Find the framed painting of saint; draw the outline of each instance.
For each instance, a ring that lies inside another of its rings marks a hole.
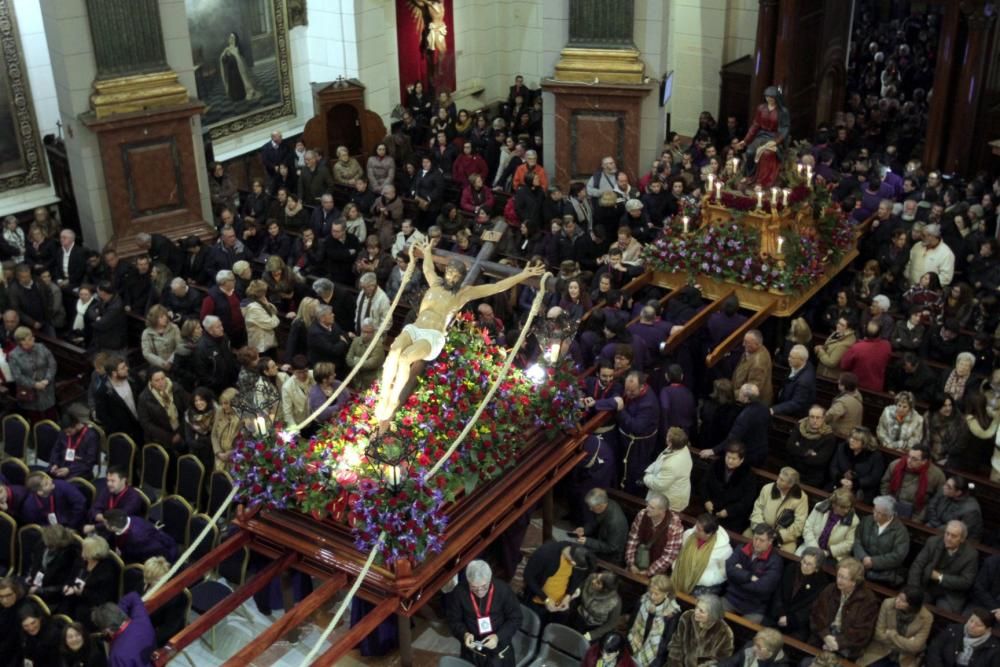
[[[207,106],[202,121],[205,130],[213,140],[240,133],[282,117],[294,115],[289,41],[285,0],[185,0],[190,33],[198,96]]]
[[[444,91],[455,92],[456,80],[453,11],[452,0],[396,0],[397,35],[401,98],[405,105],[409,91],[417,82],[421,83],[424,91],[434,94]]]
[[[3,53],[3,65],[0,83],[0,193],[34,185],[42,185],[48,182],[47,164],[34,113],[30,88],[14,12],[14,0],[0,0],[0,47]]]

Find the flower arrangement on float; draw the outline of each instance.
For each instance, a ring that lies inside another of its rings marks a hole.
[[[830,263],[836,263],[855,243],[856,233],[853,221],[833,205],[827,188],[810,188],[802,179],[791,176],[789,181],[792,186],[778,210],[788,209],[793,215],[807,207],[811,208],[815,224],[801,230],[792,227],[782,230],[783,255],[777,257],[761,252],[760,230],[742,222],[751,211],[771,215],[771,202],[766,200],[758,207],[758,198],[737,192],[719,190],[709,198],[729,210],[732,219],[724,223],[702,224],[702,200],[693,200],[664,225],[663,234],[644,247],[643,258],[646,266],[654,271],[689,273],[693,281],[699,275],[758,289],[793,294],[808,288],[824,275]],[[688,224],[678,224],[678,218],[683,215]]]
[[[238,443],[232,459],[233,471],[243,502],[308,513],[317,520],[329,517],[352,527],[357,549],[370,551],[384,528],[387,534],[378,556],[387,565],[404,558],[418,563],[442,548],[449,503],[514,467],[525,450],[524,432],[538,426],[549,438],[577,425],[583,410],[582,397],[568,359],[548,368],[540,382],[531,382],[522,371],[513,367],[465,440],[432,478],[427,473],[442,457],[470,419],[504,364],[506,351],[475,325],[472,315],[462,313],[455,318],[442,353],[425,368],[409,398],[399,407],[387,435],[380,439],[379,448],[392,452],[391,463],[372,452],[376,387],[356,396],[342,409],[334,423],[324,425],[314,437],[304,438],[284,433],[279,423],[268,437]]]

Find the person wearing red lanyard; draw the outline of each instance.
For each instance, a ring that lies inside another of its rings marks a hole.
[[[513,667],[516,663],[511,641],[520,626],[522,616],[519,603],[511,589],[505,582],[493,579],[491,567],[483,560],[474,560],[465,568],[467,583],[458,585],[449,596],[447,607],[447,617],[450,631],[462,644],[461,657],[477,665],[488,665],[492,667]]]
[[[117,605],[107,602],[93,610],[91,617],[92,622],[107,639],[110,645],[108,653],[108,664],[114,666],[128,666],[151,665],[149,656],[156,647],[156,635],[148,614],[139,595],[134,592],[128,592]]]
[[[97,432],[80,421],[75,415],[69,413],[61,420],[62,431],[53,448],[49,458],[50,464],[49,474],[56,478],[65,479],[76,477],[93,480],[94,468],[97,462],[100,444]]]
[[[142,516],[146,508],[146,502],[137,490],[129,486],[126,471],[118,466],[112,466],[107,469],[106,486],[98,494],[87,515],[87,523],[83,528],[84,535],[93,533],[95,529],[104,527],[104,512],[113,509],[119,509],[128,516]]]
[[[22,520],[25,524],[34,523],[41,525],[50,525],[59,524],[75,530],[80,530],[85,517],[87,502],[82,493],[71,483],[61,480],[54,480],[45,472],[38,471],[28,474],[25,485],[31,495],[22,502]]]

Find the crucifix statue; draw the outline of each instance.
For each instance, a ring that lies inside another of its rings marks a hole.
[[[416,320],[411,324],[406,325],[394,341],[385,362],[374,413],[379,425],[380,432],[384,432],[397,408],[404,388],[410,379],[412,364],[421,360],[430,361],[439,355],[445,345],[447,328],[454,314],[469,302],[501,293],[534,277],[539,277],[546,272],[543,265],[529,265],[518,273],[492,284],[466,285],[465,280],[468,271],[465,264],[458,260],[450,260],[446,265],[443,279],[434,267],[432,244],[426,242],[410,246],[410,261],[416,261],[415,251],[420,253],[424,275],[429,286],[419,306]]]

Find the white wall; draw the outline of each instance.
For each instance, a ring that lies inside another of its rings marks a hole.
[[[38,130],[40,138],[47,134],[56,134],[59,114],[55,83],[43,25],[40,0],[16,0],[13,4]],[[38,185],[0,194],[0,217],[38,206],[49,204],[58,200],[51,185]]]

